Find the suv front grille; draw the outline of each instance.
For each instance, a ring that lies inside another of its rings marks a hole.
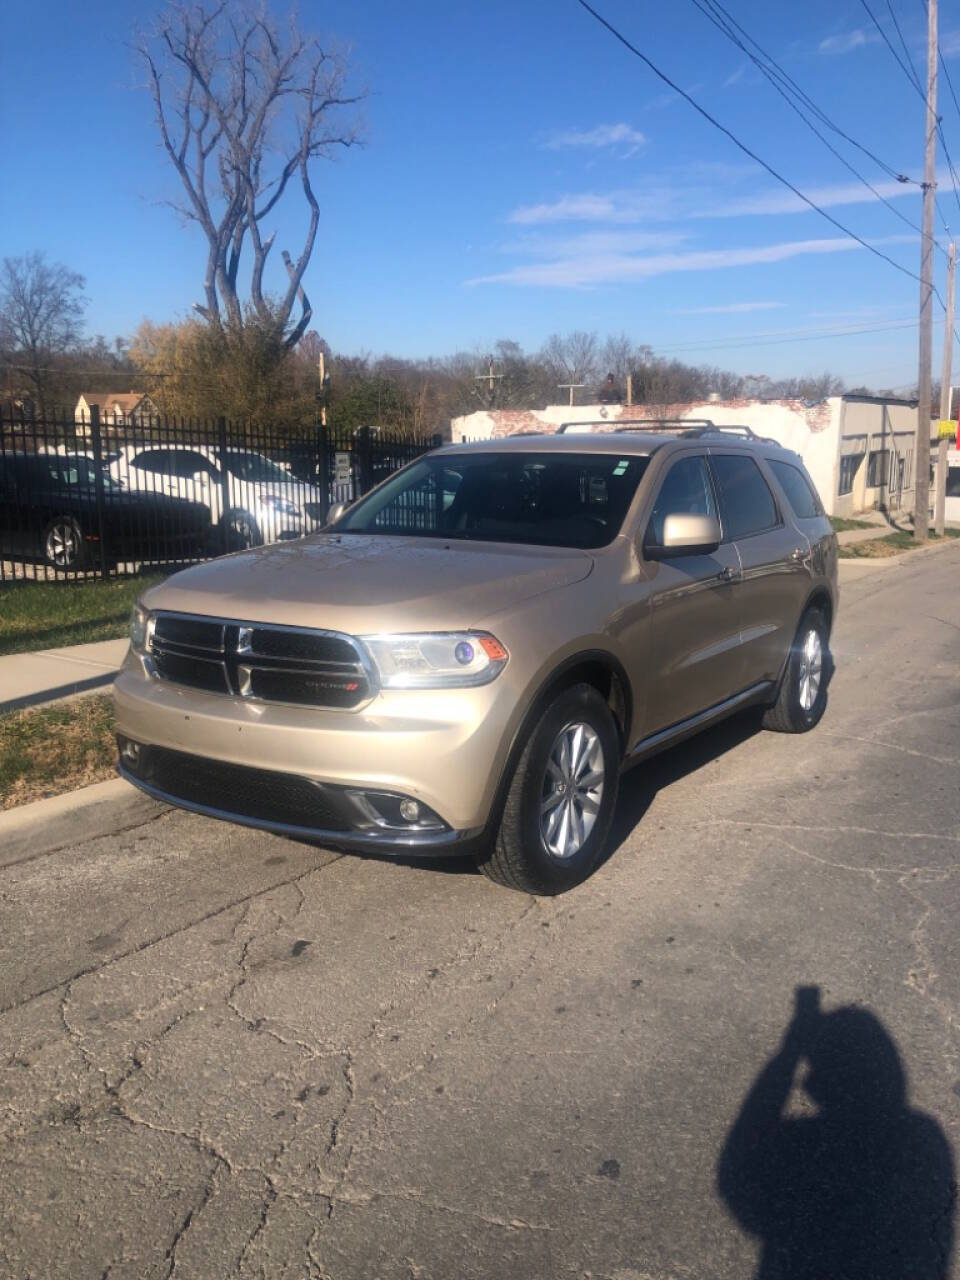
[[[162,612],[153,616],[149,651],[156,675],[162,680],[203,691],[268,702],[338,709],[355,709],[372,695],[371,685],[357,645],[349,636],[331,632],[219,620]]]
[[[327,798],[322,785],[300,776],[211,760],[163,748],[152,747],[143,749],[144,760],[135,771],[138,776],[172,798],[239,817],[329,831],[347,831],[349,826]]]

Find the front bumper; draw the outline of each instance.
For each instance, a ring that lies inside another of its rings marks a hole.
[[[449,828],[402,831],[396,829],[382,830],[372,826],[349,829],[301,824],[272,817],[260,817],[230,808],[223,808],[166,791],[138,773],[121,756],[116,767],[121,777],[154,799],[205,816],[295,839],[318,843],[337,849],[367,853],[406,854],[412,856],[434,856],[465,855],[478,851],[483,841],[483,831],[456,831]],[[344,812],[349,813],[349,805],[343,805]]]
[[[441,820],[444,830],[407,833],[334,830],[298,815],[296,792],[280,821],[254,820],[251,824],[349,847],[449,849],[473,840],[487,825],[511,733],[514,704],[506,680],[464,690],[383,690],[359,710],[333,710],[259,702],[182,687],[150,675],[140,658],[129,652],[114,686],[117,734],[138,744],[212,762],[265,772],[280,785],[293,778],[339,792],[385,793],[418,801]],[[165,792],[157,798],[241,822],[248,821],[236,804],[224,804],[217,785],[210,786],[210,796],[190,794],[190,805],[146,776],[138,778],[124,764],[120,771],[142,789]]]

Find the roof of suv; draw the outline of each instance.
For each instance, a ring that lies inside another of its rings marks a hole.
[[[695,444],[731,446],[780,453],[791,452],[772,439],[758,437],[744,427],[730,430],[692,425],[688,430],[679,425],[675,428],[644,430],[640,424],[635,428],[608,429],[595,433],[574,430],[567,432],[525,434],[486,440],[467,441],[443,446],[439,452],[582,452],[615,453],[631,456],[649,456],[667,444]],[[578,427],[586,424],[570,424]]]

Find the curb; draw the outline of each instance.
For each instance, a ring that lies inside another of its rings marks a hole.
[[[838,567],[845,565],[854,565],[867,566],[872,569],[891,567],[914,561],[919,557],[953,548],[960,547],[960,538],[946,538],[917,549],[904,551],[890,557],[871,557],[851,556],[838,558]]]
[[[0,812],[0,839],[13,832],[41,821],[45,821],[104,802],[123,797],[142,794],[122,778],[116,777],[56,796],[38,800]]]
[[[107,685],[111,685],[119,673],[118,669],[113,671],[0,702],[0,715],[90,692]]]

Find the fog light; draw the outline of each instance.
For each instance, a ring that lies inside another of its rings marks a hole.
[[[401,816],[406,822],[414,823],[418,821],[420,816],[420,806],[416,801],[405,799],[400,802],[399,810]]]

